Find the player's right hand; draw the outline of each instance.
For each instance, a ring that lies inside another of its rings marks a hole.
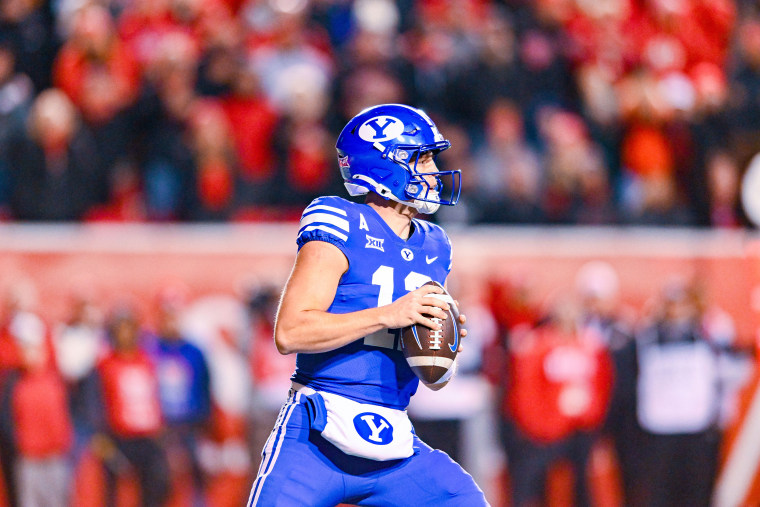
[[[434,329],[441,329],[441,325],[433,321],[431,317],[442,319],[447,318],[448,303],[437,298],[427,296],[431,294],[442,294],[443,290],[439,287],[434,285],[423,285],[422,287],[410,292],[387,306],[383,307],[385,320],[384,325],[389,328],[403,328],[415,324],[419,324]]]

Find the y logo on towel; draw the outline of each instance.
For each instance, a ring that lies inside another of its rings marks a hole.
[[[353,423],[358,434],[366,441],[378,445],[387,445],[393,440],[393,429],[389,422],[383,417],[377,414],[369,412],[364,412],[354,417]]]

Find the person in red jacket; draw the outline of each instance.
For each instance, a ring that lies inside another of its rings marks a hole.
[[[109,493],[106,498],[110,505],[114,504],[116,478],[130,468],[136,473],[141,492],[141,505],[148,507],[162,506],[169,496],[169,471],[166,455],[159,442],[164,425],[159,398],[157,376],[150,358],[139,344],[140,328],[138,319],[132,310],[120,310],[110,319],[109,332],[114,348],[99,364],[95,375],[96,395],[93,400],[95,404],[90,411],[96,431],[92,439],[93,450],[104,462],[108,480]],[[105,417],[98,418],[98,407],[104,408]]]
[[[16,338],[19,354],[20,366],[9,373],[0,395],[0,429],[14,449],[14,491],[17,504],[26,507],[65,507],[69,505],[70,487],[70,471],[69,453],[72,442],[72,425],[69,413],[66,387],[52,360],[51,348],[44,325],[40,319],[31,313],[22,313],[14,317],[10,330]]]
[[[505,435],[512,483],[513,505],[518,507],[540,503],[543,498],[547,473],[552,464],[561,459],[568,459],[573,465],[575,477],[575,505],[579,507],[590,505],[586,476],[588,460],[599,429],[604,421],[610,398],[613,376],[612,360],[596,328],[581,325],[577,311],[567,301],[555,306],[549,319],[538,327],[513,331],[509,357],[509,383],[506,409],[511,419],[511,425]]]

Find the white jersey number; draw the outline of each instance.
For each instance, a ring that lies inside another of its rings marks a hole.
[[[372,280],[372,284],[380,287],[377,306],[379,307],[387,305],[393,302],[394,282],[394,267],[382,265],[373,273]],[[394,349],[400,349],[400,345],[396,339],[399,334],[399,329],[382,329],[369,335],[364,338],[364,344],[378,347]],[[414,291],[432,279],[428,276],[417,272],[411,271],[404,279],[404,287],[407,292]]]

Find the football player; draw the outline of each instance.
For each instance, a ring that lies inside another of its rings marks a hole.
[[[442,292],[442,288],[424,284],[431,279],[444,284],[451,267],[451,243],[440,226],[415,218],[418,213],[432,214],[442,205],[456,205],[460,190],[460,171],[438,171],[434,157],[450,146],[424,111],[403,105],[389,104],[367,108],[347,123],[335,144],[341,173],[350,196],[367,195],[363,205],[334,196],[317,198],[303,212],[297,239],[298,255],[282,296],[274,331],[276,345],[282,354],[298,353],[292,388],[262,453],[262,461],[247,505],[332,507],[341,503],[364,505],[445,505],[470,506],[487,505],[484,495],[470,475],[442,451],[432,449],[416,436],[405,410],[419,383],[402,354],[399,329],[414,324],[441,329],[431,318],[446,318],[447,303],[428,295]],[[430,388],[437,389],[446,384],[446,378]]]

